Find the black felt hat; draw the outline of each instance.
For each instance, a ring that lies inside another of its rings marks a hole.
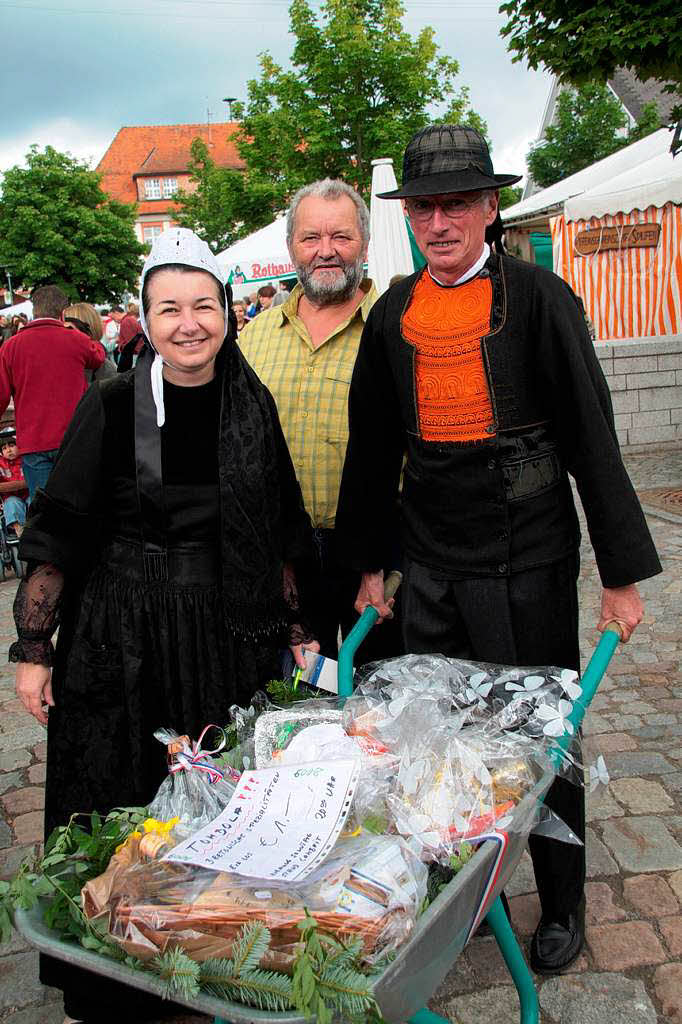
[[[484,138],[475,129],[453,125],[435,125],[426,128],[417,133],[406,146],[403,162],[403,182],[400,188],[386,193],[378,194],[380,198],[391,199],[498,188],[516,183],[521,179],[522,175],[495,174],[487,145]]]

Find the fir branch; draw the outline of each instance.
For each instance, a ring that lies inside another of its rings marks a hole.
[[[337,939],[326,933],[318,933],[324,953],[324,964],[327,969],[337,966],[357,964],[363,952],[364,946],[362,937],[358,936],[351,937],[345,942]]]
[[[204,962],[200,967],[200,982],[202,990],[220,998],[246,1003],[258,1008],[274,1011],[293,1009],[291,980],[286,975],[257,969],[238,975],[233,961],[228,959],[213,959]]]
[[[213,958],[200,963],[200,984],[202,989],[210,994],[220,998],[226,997],[225,990],[231,985],[234,978],[234,965],[231,959],[223,958]]]
[[[177,947],[157,956],[150,963],[150,969],[158,975],[163,984],[163,998],[171,998],[176,995],[186,998],[191,998],[199,992],[199,983],[200,965],[184,953],[181,948]]]
[[[319,979],[319,990],[323,998],[333,1004],[334,1008],[351,1014],[357,1014],[369,1009],[375,1002],[367,977],[359,971],[352,967],[344,966],[335,966],[322,969]]]
[[[238,1001],[266,1010],[288,1010],[294,1007],[292,999],[291,981],[287,976],[276,972],[260,970],[255,970],[243,975],[234,981],[233,985]]]
[[[269,947],[271,938],[269,930],[261,922],[252,922],[243,927],[238,938],[233,942],[232,951],[232,956],[234,963],[234,972],[236,976],[257,969],[263,956]]]

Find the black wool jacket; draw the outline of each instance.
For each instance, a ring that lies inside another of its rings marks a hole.
[[[350,434],[335,526],[343,556],[356,570],[371,571],[386,563],[398,533],[405,555],[452,578],[506,575],[562,559],[579,549],[580,532],[568,474],[577,484],[603,585],[618,588],[662,571],[638,498],[624,467],[617,440],[609,391],[590,339],[580,303],[570,288],[554,273],[513,258],[491,254],[480,274],[490,275],[493,293],[490,330],[480,343],[494,417],[489,440],[461,443],[424,441],[420,435],[415,382],[415,347],[402,336],[401,321],[421,271],[396,284],[377,300],[365,325],[352,380],[349,401]]]

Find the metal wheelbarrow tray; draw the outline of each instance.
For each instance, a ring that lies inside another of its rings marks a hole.
[[[537,1024],[539,1017],[537,997],[532,977],[498,896],[513,874],[527,842],[525,835],[505,834],[506,844],[502,858],[498,841],[485,840],[468,863],[441,892],[418,919],[411,937],[400,947],[394,960],[374,979],[373,992],[385,1019],[392,1024],[409,1021],[413,1024],[445,1024],[444,1020],[424,1008],[465,946],[477,911],[484,902],[488,921],[520,996],[520,1024]],[[43,953],[161,997],[164,984],[154,976],[117,963],[77,945],[60,940],[44,923],[39,905],[30,911],[16,910],[15,925],[25,939]],[[186,1000],[174,994],[172,999],[194,1011],[215,1017],[215,1024],[247,1024],[259,1022],[305,1024],[307,1020],[297,1012],[267,1012],[201,994]],[[613,629],[606,629],[582,677],[583,696],[575,702],[570,720],[577,732],[620,638]],[[342,647],[339,663],[339,695],[348,696],[352,691],[352,655],[377,618],[375,609],[367,608]],[[542,800],[554,777],[547,772],[521,804],[530,806]],[[557,750],[568,748],[573,737],[568,732],[557,740]]]

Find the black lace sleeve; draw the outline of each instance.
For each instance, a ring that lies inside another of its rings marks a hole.
[[[284,565],[283,578],[283,584],[284,598],[290,612],[289,639],[289,645],[293,646],[308,643],[316,638],[307,619],[308,617],[301,607],[296,581],[295,571],[292,564],[288,563]]]
[[[54,651],[51,639],[59,623],[59,610],[64,581],[63,573],[52,564],[31,564],[17,591],[13,608],[18,640],[9,648],[9,662],[27,662],[49,666],[53,665]]]

